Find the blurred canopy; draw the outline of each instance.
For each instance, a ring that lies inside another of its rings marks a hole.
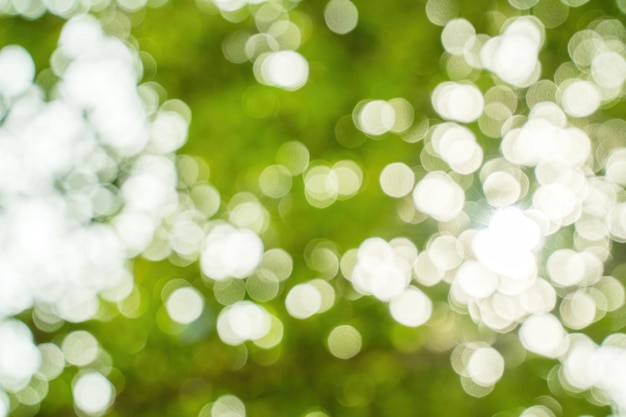
[[[626,0],[550,0],[304,1],[288,0],[0,0],[0,416],[187,416],[210,417],[279,416],[315,417],[436,416],[626,416],[626,255],[626,133],[624,89],[626,78]]]

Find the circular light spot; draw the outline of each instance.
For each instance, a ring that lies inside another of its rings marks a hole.
[[[462,247],[454,236],[448,235],[441,235],[431,239],[428,243],[427,248],[430,258],[435,265],[440,269],[446,271],[454,269],[459,266],[463,259]]]
[[[99,351],[99,344],[96,338],[91,333],[84,331],[75,331],[68,334],[62,341],[61,348],[68,363],[79,367],[87,365],[95,360]]]
[[[331,0],[326,6],[324,10],[324,16],[326,24],[331,31],[338,34],[345,34],[350,32],[357,26],[358,20],[358,9],[350,0]]]
[[[610,276],[604,276],[596,286],[603,294],[607,301],[607,311],[615,311],[624,305],[626,298],[626,292],[623,284],[615,278]]]
[[[390,312],[393,318],[399,323],[409,327],[417,327],[427,322],[430,318],[432,314],[432,301],[421,291],[414,287],[410,287],[401,294],[393,299],[389,305]]]
[[[412,169],[405,164],[400,162],[396,162],[387,165],[380,174],[380,184],[384,193],[391,197],[398,198],[404,197],[410,193],[414,186],[415,180],[415,175]]]
[[[540,0],[508,0],[509,4],[515,8],[519,10],[527,10],[536,5],[539,1]]]
[[[522,87],[528,86],[540,76],[540,66],[538,60],[538,55],[543,39],[542,26],[540,29],[540,22],[533,18],[519,17],[507,26],[502,35],[492,38],[485,42],[480,51],[480,60],[486,68],[494,72],[504,81],[515,86]]]
[[[551,221],[559,223],[563,225],[573,223],[577,218],[571,218],[573,213],[580,207],[580,202],[577,196],[570,188],[563,184],[547,184],[539,188],[533,195],[533,206],[543,212]]]
[[[175,290],[170,294],[165,304],[166,309],[170,317],[176,322],[182,324],[189,324],[199,318],[204,309],[204,299],[198,290],[192,287],[183,287]]]
[[[533,12],[547,28],[553,29],[561,25],[567,20],[569,13],[569,8],[565,1],[557,0],[542,0],[534,7]]]
[[[10,45],[0,49],[0,93],[5,96],[10,97],[16,96],[24,92],[32,83],[35,73],[35,68],[34,63],[29,53],[23,47],[16,45]]]
[[[237,229],[227,224],[221,224],[214,227],[206,237],[200,259],[201,269],[206,276],[215,280],[222,280],[228,277],[243,278],[251,274],[259,263],[263,254],[263,243],[255,233],[246,229]]]
[[[321,313],[327,311],[334,305],[335,299],[335,290],[331,284],[323,279],[315,279],[309,282],[313,286],[319,291],[322,298],[320,307],[317,313]]]
[[[216,281],[213,287],[214,296],[219,303],[223,305],[229,305],[241,300],[245,297],[246,289],[246,284],[243,280],[230,278],[219,281]]]
[[[498,171],[488,176],[483,183],[483,191],[490,205],[497,208],[511,205],[521,197],[521,184],[514,176],[506,172]]]
[[[356,126],[362,131],[367,134],[375,136],[383,135],[391,130],[394,126],[396,118],[394,107],[384,100],[371,100],[361,107],[357,106],[358,112],[356,116]]]
[[[244,403],[235,395],[222,395],[214,402],[211,408],[211,417],[246,417],[246,411]]]
[[[425,9],[428,18],[434,25],[443,26],[450,20],[456,17],[459,12],[459,3],[455,0],[428,0]]]
[[[519,417],[555,417],[555,414],[547,407],[541,405],[538,405],[527,408]]]
[[[465,200],[465,195],[463,189],[447,174],[440,171],[428,173],[422,180],[421,179],[418,183],[413,192],[413,199],[417,209],[439,221],[449,221],[453,219],[461,213]]]
[[[570,249],[561,249],[552,253],[548,259],[547,264],[547,270],[552,282],[559,286],[570,286],[578,284],[584,279],[585,269],[585,260],[582,255]]]
[[[173,152],[182,146],[186,141],[188,128],[186,120],[177,112],[173,111],[160,111],[152,122],[150,131],[151,137],[150,147],[156,152],[163,154]]]
[[[15,391],[22,389],[39,368],[42,360],[41,353],[33,343],[31,331],[26,325],[19,321],[13,319],[9,319],[0,322],[0,382],[4,389]]]
[[[338,182],[338,199],[347,199],[355,195],[361,187],[363,175],[361,167],[353,161],[349,160],[342,160],[333,165],[332,170],[336,177]]]
[[[488,229],[483,229],[476,234],[472,242],[472,248],[478,259],[490,269],[500,274],[513,278],[529,278],[536,270],[536,260],[532,251],[541,243],[541,236],[539,226],[532,220],[528,218],[519,209],[513,207],[500,210],[495,213],[490,221]]]
[[[483,157],[483,153],[482,149],[478,144],[472,131],[465,127],[452,123],[442,123],[435,128],[432,135],[432,144],[435,151],[440,155],[443,160],[447,162],[454,171],[463,174],[468,174],[472,173],[478,169],[482,163]]]
[[[282,50],[284,51],[273,52],[262,55],[257,59],[261,60],[260,67],[261,78],[260,81],[267,85],[279,87],[288,90],[296,90],[304,86],[308,80],[309,70],[309,66],[307,61],[302,55],[297,52],[289,50]]]
[[[470,260],[463,263],[456,273],[455,279],[458,283],[461,289],[468,295],[474,298],[480,299],[485,298],[492,294],[497,289],[498,281],[498,274],[484,266],[481,262]]]
[[[145,7],[147,3],[147,0],[116,0],[117,4],[123,9],[129,12],[136,12]]]
[[[267,334],[257,339],[253,340],[253,343],[257,346],[263,349],[270,349],[277,346],[282,340],[284,332],[284,327],[281,321],[275,316],[271,315],[270,318],[270,327]]]
[[[475,350],[471,355],[467,364],[467,373],[472,380],[479,385],[488,386],[495,384],[502,376],[504,372],[504,360],[501,354],[493,348],[489,347],[483,347]]]
[[[436,87],[431,97],[434,109],[444,118],[465,123],[471,122],[479,118],[483,111],[484,107],[484,99],[482,94],[478,88],[471,84],[464,84],[452,82],[444,82]]]
[[[626,79],[626,60],[622,56],[615,52],[610,51],[596,54],[592,62],[591,73],[594,80],[597,84],[605,88],[611,89],[616,88],[620,88]]]
[[[319,312],[322,304],[322,296],[319,290],[314,286],[309,283],[305,283],[294,286],[289,292],[286,297],[285,302],[287,310],[291,316],[300,319],[305,319]]]
[[[226,307],[220,312],[217,321],[217,329],[220,339],[225,343],[232,345],[238,345],[248,340],[256,340],[262,338],[267,335],[271,327],[271,315],[262,307],[250,301],[240,301],[236,303]]]
[[[305,197],[312,206],[319,208],[324,208],[328,207],[334,203],[338,197],[340,184],[336,172],[326,165],[316,165],[307,170],[304,176],[305,190]]]
[[[278,150],[276,158],[277,163],[287,168],[292,177],[298,175],[304,172],[308,166],[310,153],[305,145],[300,142],[294,141],[283,144]]]
[[[565,112],[571,116],[576,117],[585,117],[591,115],[599,108],[601,101],[601,96],[594,84],[587,81],[575,81],[567,86],[563,91],[562,96],[562,105]]]
[[[580,330],[592,324],[595,318],[597,308],[596,303],[590,295],[582,291],[577,291],[575,293],[565,297],[560,306],[559,310],[563,323],[568,327],[575,330]]]
[[[280,198],[287,194],[291,188],[292,184],[291,174],[288,169],[281,165],[270,165],[263,170],[259,178],[259,185],[264,195],[273,198]]]
[[[395,98],[388,101],[389,104],[393,107],[395,114],[395,122],[391,132],[396,133],[402,133],[406,132],[411,126],[413,122],[414,118],[414,109],[412,105],[406,99],[402,98]]]
[[[291,275],[293,268],[293,260],[289,254],[289,253],[282,249],[278,248],[274,248],[265,252],[262,259],[257,272],[270,280],[274,279],[279,281],[283,281]]]
[[[93,371],[90,371],[85,373],[79,374],[78,378],[74,382],[72,390],[76,407],[85,413],[94,414],[101,414],[112,404],[115,394],[114,386],[101,374]]]
[[[606,162],[606,177],[617,184],[622,186],[626,186],[626,148],[619,148],[612,151],[609,156]]]
[[[472,24],[467,19],[453,19],[446,23],[441,35],[441,39],[445,50],[452,55],[463,55],[470,42],[473,42],[476,32]]]
[[[41,353],[42,363],[39,372],[49,381],[58,377],[63,371],[65,367],[65,359],[63,351],[56,345],[52,343],[43,343],[38,346]]]
[[[554,358],[560,354],[564,348],[566,334],[559,320],[554,316],[550,314],[536,314],[531,316],[522,324],[519,334],[522,345],[529,351],[545,356]]]
[[[340,359],[350,359],[360,352],[362,345],[362,338],[360,333],[352,325],[341,325],[334,328],[330,333],[327,339],[327,347],[332,355]]]

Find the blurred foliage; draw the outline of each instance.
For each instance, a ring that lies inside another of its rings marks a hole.
[[[217,14],[202,13],[192,0],[171,0],[162,6],[128,14],[132,42],[154,58],[156,65],[146,65],[143,82],[154,81],[163,86],[169,98],[182,99],[193,111],[187,144],[178,152],[199,157],[209,165],[205,176],[222,194],[222,207],[236,192],[253,191],[270,213],[271,226],[263,236],[266,247],[282,247],[294,257],[294,271],[276,299],[262,304],[284,322],[284,340],[276,347],[265,351],[251,344],[235,347],[225,345],[216,334],[214,321],[222,307],[214,298],[211,284],[202,279],[198,263],[180,267],[166,261],[153,263],[139,258],[134,263],[135,281],[141,293],[142,314],[135,318],[121,316],[114,305],[104,305],[104,319],[65,325],[52,333],[35,330],[35,342],[57,341],[74,329],[85,329],[95,335],[111,358],[114,369],[109,376],[118,394],[108,416],[197,416],[202,408],[222,394],[233,393],[244,401],[249,416],[302,416],[319,408],[334,417],[417,416],[517,416],[527,407],[556,400],[562,408],[560,416],[607,415],[610,408],[594,405],[587,394],[576,396],[548,386],[548,375],[557,362],[528,353],[525,360],[507,369],[493,391],[481,399],[468,396],[450,364],[450,350],[460,341],[488,337],[488,329],[477,327],[468,317],[452,312],[447,304],[448,284],[442,283],[425,290],[435,302],[434,316],[425,327],[407,328],[392,320],[385,305],[370,297],[352,298],[350,284],[340,276],[333,280],[338,302],[327,312],[301,321],[288,316],[283,300],[290,286],[319,276],[305,264],[304,251],[311,240],[322,238],[334,242],[339,253],[357,247],[365,238],[407,236],[421,249],[438,226],[432,221],[408,225],[396,216],[397,202],[382,193],[377,179],[385,164],[396,161],[419,167],[422,142],[409,143],[390,133],[373,139],[356,130],[350,133],[359,145],[348,149],[337,141],[335,129],[340,118],[350,116],[356,103],[363,99],[405,98],[414,106],[416,117],[436,118],[429,96],[437,84],[449,79],[442,61],[441,28],[431,23],[424,12],[425,0],[384,2],[356,0],[360,18],[356,29],[343,37],[330,32],[323,21],[324,1],[303,1],[291,14],[305,29],[300,51],[307,59],[311,68],[307,84],[294,92],[257,84],[250,63],[236,64],[225,60],[221,45],[234,31],[255,31],[252,16],[233,24]],[[302,177],[296,177],[290,195],[282,200],[269,199],[260,192],[257,177],[264,167],[272,164],[281,145],[294,139],[308,146],[312,160],[335,162],[346,158],[357,161],[364,171],[363,185],[356,196],[323,209],[314,208],[304,199]],[[32,53],[38,72],[46,68],[64,20],[49,14],[33,21],[18,17],[4,17],[0,22],[0,43],[21,45]],[[572,34],[600,15],[625,19],[613,1],[592,1],[579,8],[571,8],[566,23],[546,32],[546,43],[539,57],[547,76],[568,59],[567,43]],[[160,295],[166,281],[181,277],[206,294],[207,305],[201,319],[181,332],[170,332]],[[481,33],[498,34],[497,21],[522,13],[503,0],[461,2],[459,15],[468,19]],[[20,405],[13,415],[61,416],[73,414],[70,384],[77,370],[70,365],[62,376],[50,382],[49,393],[38,410]],[[336,324],[352,324],[363,335],[363,349],[355,358],[344,361],[330,355],[323,344],[329,332]],[[588,332],[599,342],[605,334],[623,329],[626,313],[623,308],[591,326]],[[488,157],[499,155],[498,141],[483,136],[474,122],[470,125]],[[505,357],[514,342],[501,335],[495,342]],[[624,104],[605,109],[603,117],[623,116]],[[486,71],[474,81],[481,88],[493,83]],[[445,333],[451,316],[459,331]],[[623,245],[615,245],[617,259],[623,259]],[[289,204],[292,209],[281,215],[280,204]],[[22,319],[32,324],[29,314],[24,313]]]

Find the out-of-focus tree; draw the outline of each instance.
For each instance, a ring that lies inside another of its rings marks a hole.
[[[343,0],[0,0],[0,416],[242,416],[536,416],[626,415],[625,258],[626,224],[626,145],[623,90],[626,79],[626,3],[622,0],[502,0],[471,2],[448,0],[374,2]]]

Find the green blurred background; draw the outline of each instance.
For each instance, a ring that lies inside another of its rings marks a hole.
[[[354,1],[360,14],[357,28],[344,36],[330,32],[324,21],[325,1],[305,0],[298,4],[290,2],[290,17],[302,30],[302,44],[298,51],[308,60],[310,71],[307,84],[295,92],[262,85],[255,80],[250,62],[238,64],[226,60],[221,45],[237,31],[254,33],[254,5],[235,23],[190,0],[170,0],[159,7],[147,7],[135,12],[118,10],[105,29],[113,32],[129,30],[131,42],[154,59],[144,58],[144,82],[160,83],[168,97],[183,100],[193,113],[187,142],[178,153],[191,155],[206,163],[200,179],[214,184],[223,198],[218,216],[225,216],[228,199],[240,192],[253,192],[270,214],[270,227],[261,235],[267,248],[282,247],[294,258],[294,274],[281,286],[279,296],[262,304],[283,322],[285,330],[281,344],[266,351],[250,343],[237,347],[225,345],[217,335],[214,322],[222,306],[214,299],[212,286],[202,279],[198,262],[179,267],[168,261],[152,262],[139,258],[134,261],[135,281],[142,296],[137,318],[127,318],[105,303],[103,319],[79,324],[65,324],[53,333],[36,330],[28,311],[19,316],[33,328],[36,342],[59,341],[70,331],[83,328],[95,335],[111,359],[113,368],[109,376],[118,394],[108,416],[198,416],[204,406],[224,394],[235,394],[245,403],[248,416],[304,416],[317,409],[335,417],[368,416],[402,417],[425,416],[516,416],[532,405],[543,404],[561,416],[608,415],[609,407],[595,405],[588,394],[575,395],[548,381],[558,362],[522,352],[515,335],[498,335],[494,345],[510,364],[492,392],[478,399],[467,394],[450,363],[450,352],[458,342],[491,338],[489,330],[474,324],[468,316],[453,312],[447,302],[449,284],[441,283],[425,290],[435,304],[433,316],[425,326],[410,329],[392,320],[385,305],[371,297],[354,297],[349,284],[339,273],[330,280],[338,297],[331,310],[302,321],[289,317],[283,300],[290,286],[321,276],[306,260],[307,247],[318,238],[326,242],[340,255],[373,235],[386,239],[408,236],[420,250],[438,227],[431,219],[414,225],[402,221],[397,214],[398,201],[383,195],[377,178],[389,162],[403,162],[419,171],[422,142],[410,143],[391,133],[371,139],[346,122],[359,100],[404,97],[415,109],[415,121],[437,119],[429,98],[436,85],[448,79],[440,37],[442,28],[429,21],[425,12],[426,1]],[[263,196],[257,178],[264,168],[275,163],[280,146],[290,141],[300,141],[310,150],[310,160],[323,160],[330,164],[347,159],[357,161],[364,173],[363,184],[356,196],[322,209],[311,206],[304,197],[302,176],[296,176],[290,194],[278,200]],[[49,60],[65,20],[48,14],[34,20],[9,15],[0,19],[0,43],[22,45],[33,55],[38,73],[49,66]],[[560,64],[569,60],[567,45],[571,35],[602,15],[625,20],[616,1],[598,0],[569,10],[567,19],[555,28],[546,30],[546,43],[540,54],[544,78],[550,78]],[[201,320],[181,332],[169,332],[160,294],[165,284],[173,278],[183,278],[205,293],[207,304]],[[481,34],[498,35],[500,22],[511,16],[534,13],[515,9],[505,0],[457,3],[458,16],[468,19]],[[71,382],[77,367],[68,366],[62,376],[50,382],[49,393],[39,407],[17,406],[13,415],[72,416]],[[325,348],[325,338],[337,324],[351,324],[363,335],[363,349],[351,360],[335,359]],[[626,324],[626,310],[621,308],[585,330],[597,341]],[[485,152],[485,159],[499,155],[499,141],[482,135],[476,123],[470,124]],[[625,109],[622,101],[599,112],[598,120],[620,117]],[[475,84],[484,91],[495,83],[485,70],[474,77]],[[623,246],[614,244],[615,257],[608,269],[621,263]],[[347,146],[336,138],[340,127]],[[526,112],[522,101],[517,113]],[[113,5],[97,17],[116,9]],[[122,30],[114,24],[119,17]]]

